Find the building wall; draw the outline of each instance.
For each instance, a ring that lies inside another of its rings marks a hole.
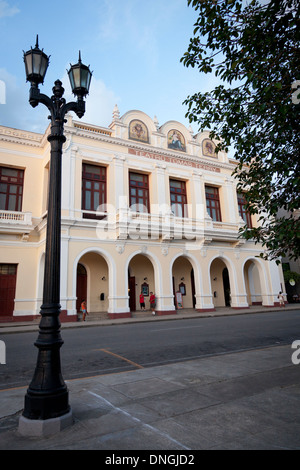
[[[157,297],[157,314],[167,314],[175,311],[174,295],[184,283],[183,307],[206,311],[225,305],[227,294],[231,308],[245,308],[258,302],[268,307],[276,302],[278,292],[284,286],[281,268],[274,263],[256,259],[261,249],[250,241],[238,239],[238,230],[242,223],[239,215],[235,182],[231,175],[236,163],[228,160],[226,153],[213,154],[208,131],[194,135],[180,123],[172,120],[160,126],[143,112],[132,110],[121,117],[115,108],[112,122],[108,128],[92,126],[74,120],[69,115],[65,128],[66,142],[63,149],[62,178],[61,281],[62,320],[76,319],[77,281],[78,262],[85,267],[87,274],[87,305],[90,312],[107,312],[112,318],[131,315],[128,277],[135,277],[135,303],[138,310],[141,287],[145,281]],[[47,217],[47,200],[50,154],[47,129],[44,135],[0,127],[0,166],[24,169],[24,179],[22,212],[17,214],[0,209],[0,265],[17,264],[17,275],[14,308],[9,317],[0,314],[0,321],[35,318],[42,302],[44,258]],[[92,210],[85,219],[82,203],[82,168],[85,163],[106,167],[106,183],[107,189],[106,206],[98,209],[106,218],[98,219]],[[129,207],[129,171],[148,175],[150,212],[140,213]],[[187,218],[177,217],[172,213],[169,184],[170,179],[184,181],[187,200]],[[213,221],[206,209],[205,184],[218,188],[222,221]],[[181,135],[181,148],[170,148],[172,136]],[[228,276],[224,291],[224,269]],[[252,217],[253,226],[258,222]],[[146,296],[146,308],[150,301]]]

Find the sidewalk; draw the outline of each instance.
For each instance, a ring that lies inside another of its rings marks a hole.
[[[149,368],[142,368],[132,371],[67,381],[74,424],[56,434],[47,437],[31,438],[20,436],[17,429],[27,387],[0,391],[0,450],[53,450],[66,449],[105,450],[107,455],[123,455],[117,451],[151,450],[163,455],[163,451],[177,451],[183,455],[193,455],[193,450],[217,449],[300,449],[300,365],[293,365],[291,358],[293,351],[290,344],[279,346],[212,356],[194,360]],[[143,321],[157,321],[167,317],[144,317]],[[242,313],[258,313],[258,308],[249,310]],[[89,322],[72,325],[88,327]],[[226,314],[223,310],[214,314]],[[72,326],[64,323],[63,328]],[[123,320],[138,321],[134,318]],[[180,318],[184,311],[175,317]],[[150,459],[146,453],[145,460]]]
[[[67,381],[74,424],[55,435],[41,438],[26,438],[18,434],[17,427],[23,404],[26,388],[0,391],[0,450],[60,450],[90,450],[94,449],[118,452],[124,450],[132,450],[173,451],[188,455],[194,450],[223,449],[300,449],[300,366],[291,364],[291,346],[280,346],[205,358],[180,363],[71,381]]]

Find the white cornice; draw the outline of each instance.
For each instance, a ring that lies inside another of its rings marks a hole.
[[[45,134],[41,134],[35,133],[28,131],[11,128],[3,126],[0,126],[0,140],[25,145],[37,147],[41,147],[42,142]]]

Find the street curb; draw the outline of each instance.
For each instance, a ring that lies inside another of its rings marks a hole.
[[[277,307],[252,308],[239,310],[235,310],[231,309],[227,310],[223,309],[217,310],[213,312],[199,312],[177,313],[173,315],[168,315],[152,316],[152,315],[140,317],[137,316],[128,318],[116,319],[107,319],[82,322],[65,322],[61,324],[61,329],[64,330],[72,328],[87,328],[97,326],[115,326],[123,324],[129,324],[144,323],[160,321],[166,321],[209,318],[225,316],[231,316],[252,314],[270,313],[282,311],[286,311],[299,310],[300,314],[300,305],[296,304],[294,305],[289,305],[283,308]],[[38,332],[39,323],[37,322],[29,324],[22,322],[15,322],[11,323],[0,324],[0,334],[31,332]]]

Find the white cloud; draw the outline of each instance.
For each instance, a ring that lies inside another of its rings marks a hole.
[[[0,125],[36,132],[43,133],[46,129],[49,123],[47,117],[49,113],[48,109],[42,104],[33,109],[28,102],[30,83],[18,84],[16,77],[12,75],[3,68],[0,68],[0,81],[3,86],[4,83],[4,98],[0,104]],[[101,81],[93,76],[89,94],[86,99],[86,112],[82,120],[87,123],[94,124],[99,126],[108,127],[112,120],[112,116],[114,105],[120,102],[120,98]],[[61,80],[65,89],[64,97],[68,102],[76,100],[71,91],[67,73],[65,73]],[[74,119],[79,119],[75,114]]]
[[[20,12],[20,11],[17,7],[11,6],[4,0],[0,0],[0,18],[6,17],[10,17]]]
[[[89,95],[87,98],[86,109],[86,113],[84,117],[85,121],[90,123],[95,124],[106,127],[111,123],[112,119],[112,115],[113,109],[116,103],[119,102],[119,99],[112,90],[108,89],[103,81],[92,78],[91,86]]]
[[[86,98],[86,112],[82,119],[86,123],[98,125],[99,126],[108,127],[112,120],[113,107],[121,100],[114,92],[115,91],[109,89],[102,80],[96,79],[93,75],[92,77],[89,94]],[[64,97],[68,101],[76,100],[72,94],[67,74],[66,72],[62,80],[65,91]],[[78,119],[75,114],[75,119]]]
[[[19,84],[15,76],[6,71],[4,68],[0,68],[0,79],[5,86],[5,98],[4,103],[0,104],[0,125],[36,132],[43,133],[48,125],[47,117],[49,114],[48,110],[42,105],[41,105],[34,109],[30,105],[28,101],[29,95],[29,89],[30,85],[24,81],[22,85]]]

